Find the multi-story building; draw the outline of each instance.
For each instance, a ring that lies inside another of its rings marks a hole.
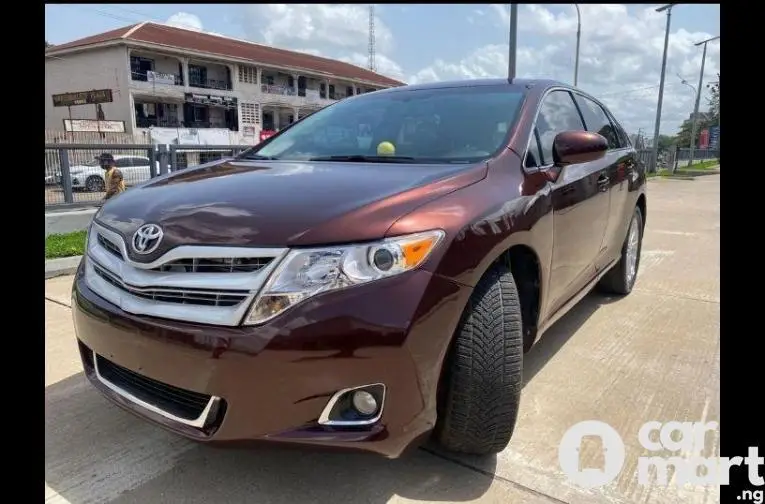
[[[138,137],[147,134],[150,127],[185,128],[226,128],[243,143],[249,143],[258,138],[260,130],[275,130],[344,97],[400,85],[404,83],[348,63],[229,38],[149,22],[145,22],[51,47],[46,50],[46,129],[62,130],[66,118],[124,122],[124,131]],[[111,103],[54,106],[52,95],[81,92],[98,89],[111,89]]]

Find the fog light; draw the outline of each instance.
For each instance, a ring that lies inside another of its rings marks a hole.
[[[377,402],[373,395],[365,391],[357,391],[353,393],[352,400],[353,407],[359,413],[366,416],[372,415],[376,412],[378,407]]]

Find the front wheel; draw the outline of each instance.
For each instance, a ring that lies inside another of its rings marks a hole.
[[[629,294],[633,288],[636,280],[640,261],[640,255],[642,247],[643,227],[643,217],[640,208],[636,207],[634,211],[622,249],[621,256],[618,263],[601,279],[599,286],[604,292],[623,295]]]
[[[516,422],[522,386],[523,341],[521,307],[517,289],[509,267],[498,263],[488,271],[475,288],[456,333],[445,363],[438,408],[438,420],[435,431],[435,437],[439,444],[450,451],[481,455],[500,453],[510,441]]]
[[[85,186],[89,192],[103,192],[105,189],[105,184],[104,180],[100,177],[95,175],[87,178]]]

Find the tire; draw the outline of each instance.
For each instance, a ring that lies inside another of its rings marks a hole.
[[[622,247],[620,259],[599,282],[599,286],[600,290],[606,293],[622,295],[626,295],[630,293],[634,286],[639,268],[643,234],[643,217],[640,208],[636,207],[633,213],[628,229],[627,234]],[[634,272],[629,275],[631,259],[628,257],[630,247],[631,239],[636,239],[636,243],[631,244],[636,250],[634,260]],[[634,231],[637,236],[632,236]]]
[[[523,338],[521,308],[517,289],[509,267],[498,263],[488,271],[477,285],[464,312],[445,363],[439,394],[438,419],[435,431],[435,440],[448,451],[479,455],[495,454],[504,450],[512,436],[516,422],[522,386]]]
[[[96,175],[92,175],[86,179],[85,188],[86,186],[87,191],[92,192],[103,192],[105,189],[105,184],[104,180],[100,177]]]

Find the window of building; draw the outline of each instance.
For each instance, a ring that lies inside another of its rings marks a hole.
[[[257,84],[257,69],[254,67],[246,65],[239,65],[239,82],[244,83],[253,84]]]
[[[241,102],[241,113],[242,123],[250,125],[256,125],[260,124],[259,109],[259,104],[253,103]]]

